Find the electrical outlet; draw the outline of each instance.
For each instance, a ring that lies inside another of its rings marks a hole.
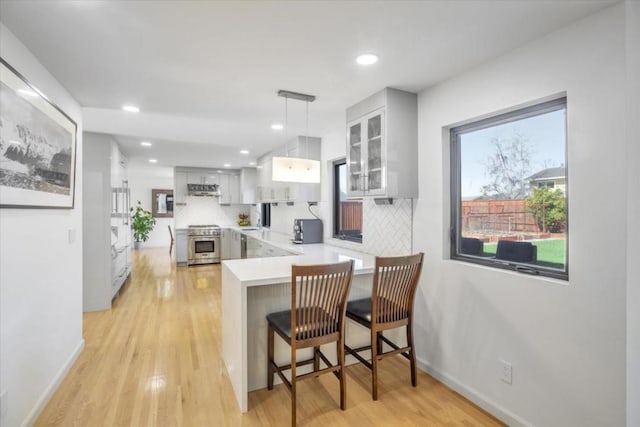
[[[511,385],[512,383],[512,378],[513,368],[511,363],[503,360],[500,360],[500,379],[504,382]]]
[[[5,417],[8,408],[8,404],[7,402],[8,398],[8,394],[7,390],[3,390],[0,394],[0,420]]]

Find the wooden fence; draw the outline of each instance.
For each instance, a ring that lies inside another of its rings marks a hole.
[[[340,230],[362,230],[362,201],[344,201],[340,203]]]
[[[526,206],[524,198],[517,200],[484,200],[462,201],[461,208],[461,224],[463,233],[483,234],[535,233],[539,231],[534,215],[526,211]]]

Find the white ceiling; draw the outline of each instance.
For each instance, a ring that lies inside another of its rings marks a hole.
[[[220,167],[227,162],[238,168],[286,141],[283,132],[270,130],[271,123],[284,121],[284,99],[275,95],[280,88],[315,95],[318,99],[310,105],[309,135],[319,136],[344,128],[344,109],[386,86],[417,92],[609,5],[616,1],[511,0],[485,1],[121,1],[3,0],[0,4],[0,19],[36,56],[84,108],[83,117],[85,130],[115,134],[132,162],[146,162],[149,157],[158,158],[158,166],[201,166]],[[305,103],[289,100],[289,136],[305,133]],[[354,58],[365,51],[379,54],[380,63],[366,68],[356,65]],[[119,110],[123,104],[138,105],[142,111],[136,115]],[[143,149],[138,143],[143,140],[154,141],[154,147]],[[240,148],[252,151],[248,157],[239,154]]]

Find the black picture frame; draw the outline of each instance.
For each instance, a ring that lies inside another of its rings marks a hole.
[[[0,57],[0,137],[0,208],[74,209],[75,195],[77,136],[77,125],[74,120],[50,100],[13,67]]]

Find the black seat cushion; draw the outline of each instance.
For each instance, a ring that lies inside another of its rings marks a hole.
[[[346,316],[362,323],[371,323],[372,315],[371,301],[370,297],[365,299],[361,299],[347,302]],[[378,320],[380,323],[385,316],[383,312],[383,307],[387,307],[391,309],[390,312],[391,316],[397,317],[393,320],[399,320],[408,317],[408,312],[396,309],[397,305],[386,298],[382,297],[379,297],[378,302],[379,315]],[[386,322],[391,321],[388,318]]]
[[[484,244],[479,238],[475,238],[461,237],[461,245],[460,252],[461,254],[478,255],[482,255],[484,249],[483,248]]]
[[[537,247],[530,242],[522,241],[517,241],[499,240],[498,243],[495,258],[498,259],[516,262],[536,262],[537,254]]]
[[[361,299],[352,301],[348,301],[347,306],[346,312],[347,316],[358,320],[362,322],[371,322],[371,311],[372,311],[370,298]]]
[[[321,308],[316,308],[320,311],[319,320],[320,320],[317,324],[309,323],[310,324],[301,325],[302,312],[301,308],[296,310],[296,318],[298,325],[296,329],[297,339],[301,339],[300,332],[322,328],[329,323],[331,327],[325,329],[326,333],[324,335],[337,332],[338,328],[337,322],[324,310]],[[267,321],[271,324],[273,328],[279,331],[287,337],[291,338],[291,311],[289,310],[273,313],[267,315]],[[322,335],[316,333],[311,335],[317,336]]]

